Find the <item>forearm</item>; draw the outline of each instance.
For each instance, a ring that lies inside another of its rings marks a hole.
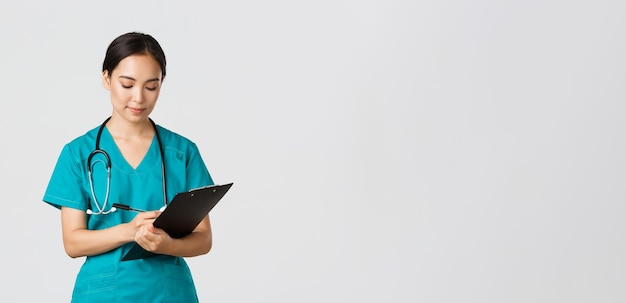
[[[100,230],[89,230],[87,226],[87,218],[85,212],[80,210],[64,207],[62,207],[61,212],[62,229],[64,246],[67,254],[71,257],[91,256],[107,252],[124,244],[135,240],[137,230],[142,226],[152,223],[159,214],[159,211],[151,211],[138,214],[130,223],[124,223],[108,228]]]
[[[63,236],[65,250],[68,255],[73,258],[87,256],[97,255],[109,251],[134,240],[134,235],[127,226],[127,224],[121,224],[106,229],[98,230],[79,229],[65,232]]]
[[[147,250],[162,254],[185,257],[191,257],[206,254],[211,250],[212,244],[212,234],[209,217],[207,215],[196,227],[192,233],[181,238],[171,238],[162,230],[155,231],[152,227],[152,231],[148,231],[149,227],[144,227],[142,231],[138,232],[137,242]]]
[[[164,249],[163,253],[169,255],[185,257],[191,257],[206,254],[209,252],[212,246],[212,236],[210,231],[203,230],[205,231],[195,231],[188,235],[182,238],[177,239],[173,239]]]

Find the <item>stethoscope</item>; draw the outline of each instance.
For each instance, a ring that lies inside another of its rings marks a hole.
[[[99,148],[100,138],[103,130],[106,124],[110,119],[112,117],[108,117],[100,126],[96,139],[95,149],[90,154],[87,161],[89,180],[92,197],[97,210],[95,213],[90,207],[86,212],[89,215],[105,215],[116,211],[115,203],[109,210],[105,210],[109,199],[111,175],[111,161],[107,152]],[[105,198],[102,204],[99,203],[95,195],[92,173],[92,167],[99,162],[104,163],[107,171],[107,181]],[[164,151],[156,124],[154,123],[152,119],[148,118],[154,129],[159,147],[160,151],[162,168],[162,181],[164,205],[162,209],[167,206],[167,198],[166,179],[165,168]],[[92,164],[92,158],[98,154],[102,155],[105,159],[96,159]],[[135,210],[125,205],[121,205],[125,209]]]

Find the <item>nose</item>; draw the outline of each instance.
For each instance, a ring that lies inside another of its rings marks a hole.
[[[133,101],[137,103],[142,103],[144,100],[144,92],[142,88],[140,87],[135,87],[134,91],[133,92]]]

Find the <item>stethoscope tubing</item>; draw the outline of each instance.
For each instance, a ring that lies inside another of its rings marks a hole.
[[[95,148],[89,155],[87,160],[88,176],[90,185],[90,189],[92,194],[92,198],[97,209],[96,213],[90,208],[86,210],[87,214],[92,215],[108,214],[117,211],[116,207],[112,206],[109,210],[105,210],[108,203],[110,191],[111,171],[111,160],[107,152],[99,148],[99,145],[102,132],[107,123],[112,117],[108,117],[101,125],[98,131],[95,144]],[[93,166],[99,162],[103,162],[107,171],[107,179],[106,192],[104,202],[100,205],[96,197],[93,182],[92,172],[93,170]],[[164,152],[160,136],[156,125],[152,119],[148,118],[154,129],[160,151],[161,161],[162,182],[164,202],[164,207],[167,207],[167,188]],[[95,155],[103,155],[105,159],[104,160],[100,159],[92,161]]]

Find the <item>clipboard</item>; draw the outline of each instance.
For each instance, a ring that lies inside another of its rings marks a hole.
[[[175,196],[162,213],[157,217],[153,223],[155,227],[160,228],[167,232],[172,238],[180,238],[190,234],[229,190],[233,183],[207,186],[194,189],[176,194]],[[159,255],[145,250],[135,242],[130,250],[122,257],[121,261],[125,261],[151,257]]]

